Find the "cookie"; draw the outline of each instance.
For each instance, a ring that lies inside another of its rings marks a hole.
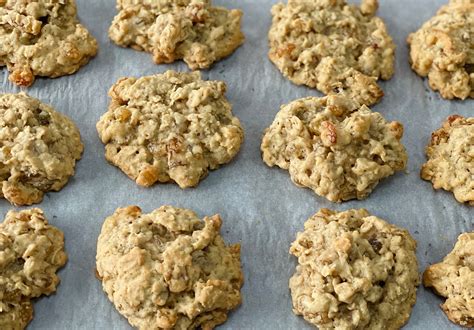
[[[83,147],[78,129],[70,119],[54,110],[51,106],[42,103],[38,100],[23,93],[17,94],[0,94],[0,177],[2,188],[0,195],[14,205],[28,205],[41,202],[45,192],[60,190],[74,173],[75,162],[81,158]]]
[[[407,162],[407,153],[400,141],[403,134],[403,126],[398,122],[387,122],[380,113],[372,112],[366,105],[360,106],[351,99],[341,95],[331,95],[323,98],[311,97],[297,100],[282,106],[271,126],[266,129],[261,146],[263,160],[269,167],[276,166],[288,170],[292,180],[296,185],[310,188],[317,194],[333,202],[338,202],[354,199],[363,199],[367,197],[380,180],[404,169]]]
[[[0,263],[1,267],[0,274],[0,325],[2,329],[24,329],[33,316],[33,310],[30,300],[45,295],[49,295],[56,291],[59,279],[55,272],[67,262],[67,257],[64,251],[64,235],[59,229],[49,224],[42,210],[36,208],[19,212],[13,211],[8,212],[4,220],[0,225]]]
[[[102,282],[104,290],[119,312],[128,319],[131,325],[140,329],[211,329],[225,321],[229,311],[237,307],[241,302],[240,288],[244,282],[240,262],[240,244],[227,246],[219,233],[222,219],[217,215],[200,220],[193,211],[167,206],[163,206],[145,215],[136,205],[117,209],[114,214],[105,220],[97,245],[97,273]]]
[[[470,328],[474,327],[474,232],[461,234],[458,238],[453,250],[444,258],[442,262],[429,266],[425,271],[423,277],[423,282],[424,286],[431,288],[439,295],[448,299],[440,306],[451,321],[463,327]]]
[[[0,306],[1,310],[0,315],[0,328],[6,330],[21,330],[25,329],[33,317],[33,308],[32,304],[29,300],[25,300],[15,304],[9,303],[7,304],[0,302]]]
[[[280,3],[272,7],[273,22],[269,32],[269,58],[286,77],[296,84],[309,86],[327,94],[343,93],[362,104],[370,105],[378,102],[383,97],[383,91],[377,83],[378,78],[386,80],[391,78],[394,72],[394,63],[395,45],[382,20],[374,15],[378,8],[378,0],[363,0],[361,6],[350,5],[344,0],[289,0],[287,4]]]
[[[242,10],[229,10],[225,8],[212,6],[211,0],[163,0],[157,1],[117,0],[118,15],[114,19],[109,30],[109,35],[113,42],[122,47],[131,47],[137,50],[149,52],[153,55],[153,59],[157,64],[170,63],[183,59],[192,70],[208,68],[215,62],[233,53],[244,41],[244,36],[241,31],[241,24]]]
[[[441,7],[435,16],[422,25],[418,31],[409,35],[407,41],[410,47],[410,60],[412,68],[417,74],[423,77],[428,77],[430,87],[435,91],[439,91],[442,97],[446,99],[460,98],[458,99],[474,98],[474,0],[450,0],[449,4]]]
[[[295,274],[291,277],[289,284],[295,314],[303,316],[307,321],[321,329],[399,329],[407,322],[416,299],[416,288],[419,283],[418,266],[416,256],[416,243],[407,230],[392,225],[379,218],[372,216],[364,209],[336,212],[323,208],[306,222],[304,232],[298,234],[290,249],[290,253],[299,258]]]
[[[19,86],[31,86],[37,76],[54,78],[75,73],[81,67],[88,63],[90,59],[96,55],[98,46],[96,41],[84,26],[80,24],[77,18],[77,12],[74,0],[53,1],[49,0],[31,0],[27,1],[3,0],[0,4],[0,42],[2,46],[0,50],[0,66],[6,66],[10,73],[9,80]]]
[[[150,186],[157,182],[175,182],[182,188],[196,186],[207,174],[209,170],[217,169],[220,165],[230,162],[237,153],[243,140],[243,130],[238,119],[232,115],[232,108],[225,97],[226,87],[225,83],[220,81],[203,81],[199,72],[189,73],[178,73],[171,70],[166,73],[139,78],[122,78],[108,91],[112,100],[107,112],[102,116],[97,124],[97,130],[106,150],[106,160],[117,166],[139,185]]]
[[[446,119],[441,128],[432,133],[431,141],[426,148],[426,152],[428,160],[422,167],[421,173],[421,177],[425,180],[431,181],[435,189],[442,189],[453,192],[457,201],[461,203],[467,203],[474,206],[474,118],[467,118],[457,115],[452,115]]]

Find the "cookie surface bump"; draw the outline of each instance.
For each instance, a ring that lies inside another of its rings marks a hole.
[[[60,190],[74,173],[75,163],[81,158],[83,147],[78,129],[72,121],[64,115],[55,111],[52,107],[42,103],[38,100],[23,93],[18,94],[0,94],[0,177],[2,185],[2,190],[0,195],[14,205],[28,205],[41,202],[44,192]]]
[[[453,250],[444,258],[442,262],[429,266],[424,273],[423,278],[423,284],[427,287],[431,287],[439,295],[448,299],[440,306],[451,321],[463,327],[474,328],[474,232],[461,234],[458,238]]]
[[[287,105],[282,106],[271,126],[266,129],[261,146],[263,160],[269,166],[278,166],[289,171],[292,181],[297,185],[310,188],[317,194],[335,202],[366,198],[381,180],[405,168],[407,161],[407,153],[400,141],[403,134],[403,126],[397,122],[387,122],[380,113],[373,112],[365,105],[361,107],[347,97],[334,95],[321,98],[312,97],[296,100]]]
[[[467,203],[474,206],[474,118],[467,118],[457,115],[452,115],[445,120],[442,127],[433,133],[429,144],[426,148],[426,153],[428,160],[423,166],[421,172],[421,177],[426,180],[431,181],[435,189],[443,189],[448,191],[452,191],[457,201],[461,203]]]
[[[25,1],[5,0],[0,2],[0,42],[2,46],[0,50],[0,66],[6,66],[10,72],[9,80],[20,86],[30,86],[34,81],[36,76],[49,77],[53,78],[74,73],[82,66],[86,64],[97,52],[97,42],[77,19],[77,12],[74,0],[55,1],[41,0]]]
[[[344,0],[289,0],[287,4],[277,4],[272,9],[273,21],[269,34],[270,49],[269,54],[270,59],[286,77],[296,84],[315,88],[326,94],[345,93],[362,104],[370,105],[378,102],[384,93],[377,83],[378,79],[390,79],[394,71],[394,56],[395,46],[382,20],[374,15],[378,7],[378,0],[363,0],[360,8],[354,5],[350,5]]]
[[[399,329],[407,322],[416,299],[416,288],[419,283],[418,266],[415,252],[417,244],[407,231],[369,214],[365,209],[336,212],[323,208],[306,222],[304,232],[298,234],[290,249],[290,253],[299,258],[296,270],[289,283],[293,304],[293,311],[298,315],[302,315],[307,321],[321,329]]]
[[[226,321],[228,311],[237,307],[241,302],[240,290],[243,280],[240,262],[240,245],[226,245],[220,234],[221,218],[217,215],[200,220],[193,211],[167,206],[163,206],[148,214],[143,214],[137,206],[116,209],[114,214],[105,220],[97,245],[97,273],[102,282],[104,290],[119,312],[127,318],[130,324],[140,329],[193,329],[197,328],[210,329]]]
[[[231,10],[221,7],[213,7],[211,0],[185,0],[173,1],[169,0],[151,1],[117,0],[117,7],[119,12],[113,21],[109,31],[110,38],[118,45],[124,47],[130,47],[152,53],[154,61],[158,64],[163,63],[171,63],[182,58],[192,70],[207,68],[217,61],[232,54],[245,40],[240,28],[242,14],[241,10]]]
[[[458,99],[474,98],[474,0],[450,0],[449,4],[442,7],[433,18],[429,20],[417,31],[409,35],[407,40],[410,46],[410,59],[412,68],[419,76],[428,77],[429,84],[433,90],[439,91],[442,97],[446,99],[460,98]]]
[[[217,169],[220,165],[230,162],[237,153],[243,140],[243,130],[238,119],[232,115],[232,108],[225,97],[226,85],[219,81],[203,81],[198,72],[190,73],[180,73],[169,71],[163,74],[139,78],[122,78],[110,90],[109,94],[112,99],[109,109],[101,118],[97,125],[100,138],[106,146],[106,157],[108,161],[117,166],[140,186],[150,186],[157,182],[176,182],[181,188],[194,187],[206,176],[209,170]]]

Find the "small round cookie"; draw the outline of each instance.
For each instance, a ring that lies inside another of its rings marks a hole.
[[[243,14],[241,10],[229,10],[225,8],[212,6],[211,0],[163,0],[157,1],[117,0],[118,15],[114,19],[109,30],[109,36],[119,46],[132,48],[152,53],[154,61],[158,64],[169,63],[182,59],[194,70],[208,68],[215,62],[233,53],[244,41],[244,36],[241,31],[241,18]]]
[[[33,317],[33,306],[29,299],[27,299],[17,303],[6,303],[0,302],[0,306],[1,310],[0,315],[0,329],[7,330],[21,330],[25,329]]]
[[[363,0],[360,8],[354,5],[347,4],[346,0],[288,0],[288,4],[277,4],[272,9],[273,21],[269,34],[270,49],[269,57],[282,73],[294,83],[315,88],[326,94],[344,93],[361,104],[371,105],[378,102],[383,97],[383,92],[377,83],[378,78],[386,80],[391,78],[394,72],[394,61],[395,45],[388,33],[384,22],[378,17],[374,16],[378,8],[378,0]]]
[[[337,212],[326,209],[322,209],[306,222],[304,232],[298,234],[290,249],[290,253],[298,258],[297,270],[289,282],[295,314],[303,316],[307,321],[321,329],[399,329],[407,322],[416,299],[416,288],[419,283],[418,266],[416,256],[416,243],[407,230],[399,228],[371,215],[364,209]]]
[[[66,263],[67,257],[64,251],[64,234],[57,228],[49,224],[42,210],[35,208],[18,212],[10,210],[6,215],[5,219],[0,225],[0,304],[14,303],[44,295],[49,295],[55,291],[59,281],[56,271]]]
[[[449,319],[453,322],[463,327],[470,328],[474,327],[474,232],[460,234],[453,250],[440,263],[429,266],[425,271],[423,275],[423,283],[425,287],[431,287],[439,295],[447,298],[445,302],[441,307]]]
[[[442,97],[446,99],[458,99],[474,98],[474,0],[450,0],[448,4],[442,7],[433,18],[429,20],[416,32],[409,35],[407,41],[410,46],[410,60],[412,68],[417,74],[423,77],[428,77],[430,87],[435,91],[439,91]]]
[[[229,311],[237,307],[241,302],[240,288],[244,282],[240,262],[240,244],[226,246],[220,234],[221,218],[217,215],[200,220],[194,212],[169,206],[163,206],[148,214],[143,214],[137,206],[116,209],[114,214],[105,220],[97,245],[97,273],[102,282],[104,290],[119,312],[127,318],[130,324],[140,329],[211,329],[225,321]]]
[[[467,118],[457,115],[452,115],[446,119],[441,128],[432,133],[430,144],[426,148],[426,152],[428,160],[422,167],[421,173],[421,177],[425,180],[431,181],[435,189],[443,189],[448,191],[452,191],[457,201],[461,203],[468,203],[474,206],[474,118]]]
[[[91,57],[95,56],[97,52],[97,42],[90,34],[85,27],[80,24],[77,18],[76,4],[74,0],[53,1],[49,0],[31,0],[27,1],[3,0],[0,4],[0,55],[0,66],[6,66],[10,72],[9,80],[20,86],[30,86],[34,81],[36,76],[49,77],[53,78],[74,73],[82,66],[88,63]]]
[[[366,105],[360,106],[344,95],[332,95],[322,98],[311,97],[297,100],[282,106],[271,126],[266,129],[261,146],[263,160],[269,166],[278,166],[289,171],[292,181],[299,186],[311,188],[315,193],[333,202],[339,202],[357,198],[362,199],[367,197],[380,180],[404,169],[407,162],[407,153],[400,141],[403,134],[403,126],[398,122],[387,122],[380,113],[372,112]]]
[[[45,192],[60,190],[74,173],[75,163],[81,158],[83,147],[78,129],[71,120],[64,115],[57,112],[51,107],[23,93],[18,94],[0,94],[0,178],[2,186],[0,195],[14,205],[28,205],[41,202]]]
[[[187,73],[178,73],[171,70],[165,73],[139,78],[122,78],[108,91],[112,100],[107,112],[102,116],[97,124],[98,133],[105,146],[107,160],[117,166],[139,185],[148,187],[157,182],[176,182],[181,188],[194,187],[207,175],[209,169],[217,169],[220,165],[228,163],[238,152],[243,139],[243,130],[238,119],[232,115],[232,108],[225,97],[226,87],[225,83],[220,81],[203,81],[199,72]]]

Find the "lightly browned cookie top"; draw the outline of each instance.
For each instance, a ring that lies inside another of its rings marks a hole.
[[[266,129],[261,146],[263,160],[269,166],[278,166],[289,171],[292,181],[297,185],[310,188],[317,194],[333,202],[340,202],[352,199],[365,199],[381,180],[399,171],[405,169],[408,157],[405,149],[401,142],[403,127],[398,121],[387,122],[380,113],[373,112],[365,105],[361,106],[345,96],[332,95],[321,98],[311,97],[297,100],[281,107],[270,127]]]
[[[104,290],[119,312],[128,319],[131,325],[140,329],[211,329],[226,321],[228,312],[237,307],[241,302],[240,289],[243,283],[243,278],[240,261],[240,244],[226,245],[220,234],[221,218],[217,215],[200,220],[193,211],[164,205],[148,214],[143,214],[138,206],[130,206],[125,208],[120,208],[104,222],[97,244],[97,273],[102,282]]]
[[[289,284],[291,292],[294,312],[321,329],[384,329],[393,330],[401,328],[408,320],[416,300],[416,288],[419,283],[418,266],[416,256],[416,243],[407,230],[400,228],[370,214],[363,209],[340,212],[322,209],[305,223],[303,232],[298,234],[290,249],[290,253],[299,258],[295,273],[291,278]]]
[[[220,81],[203,81],[199,72],[187,73],[178,73],[171,70],[165,73],[138,78],[122,78],[109,91],[112,100],[108,110],[97,123],[97,130],[106,150],[106,159],[118,167],[141,186],[150,186],[157,182],[176,182],[181,188],[194,187],[206,176],[209,170],[217,169],[220,165],[230,162],[237,153],[243,140],[243,130],[238,119],[232,115],[232,107],[225,97],[226,87],[225,83]]]
[[[441,128],[432,133],[431,141],[426,148],[426,153],[428,160],[422,167],[421,173],[421,177],[426,180],[431,181],[435,189],[442,189],[453,192],[454,196],[459,203],[467,203],[474,206],[474,118],[467,118],[457,115],[452,115],[446,119]]]
[[[432,89],[440,92],[441,96],[446,99],[460,98],[458,99],[474,98],[474,0],[450,0],[448,4],[444,6],[416,32],[409,35],[407,40],[410,46],[410,60],[412,68],[417,74],[423,77],[428,77],[429,84]]]
[[[158,64],[163,63],[169,63],[183,59],[192,70],[208,68],[215,62],[233,53],[244,41],[244,36],[241,31],[241,23],[242,11],[213,6],[211,0],[162,0],[158,1],[148,0],[143,1],[129,0],[117,0],[118,15],[114,19],[109,30],[109,36],[119,46],[128,47],[152,53],[154,61]]]
[[[463,327],[474,328],[474,232],[460,234],[453,250],[444,258],[442,262],[429,266],[424,273],[423,278],[423,282],[426,287],[432,287],[437,294],[447,298],[441,307],[449,319],[453,322]]]
[[[395,45],[388,33],[384,22],[374,15],[379,5],[377,0],[363,0],[360,7],[348,4],[345,0],[288,0],[288,4],[279,3],[272,8],[273,21],[269,34],[270,49],[269,56],[271,60],[285,76],[298,85],[303,84],[317,89],[326,94],[345,93],[362,104],[371,105],[378,102],[383,97],[383,92],[377,83],[378,79],[390,79],[394,71],[394,59]]]
[[[76,161],[80,159],[83,151],[83,146],[78,129],[72,121],[64,115],[55,111],[51,106],[42,103],[38,100],[23,93],[17,94],[0,94],[0,174],[1,190],[0,195],[14,205],[28,205],[41,202],[45,192],[60,190],[74,173]]]
[[[55,272],[67,262],[67,257],[64,251],[64,235],[61,230],[49,224],[42,210],[35,208],[18,212],[14,211],[8,212],[4,220],[0,225],[0,325],[1,329],[24,329],[33,316],[33,308],[30,300],[45,295],[49,295],[56,291],[59,279]]]
[[[20,86],[30,86],[34,81],[36,76],[49,77],[53,78],[74,73],[82,66],[86,64],[97,52],[97,42],[84,26],[80,24],[77,18],[77,12],[74,0],[31,0],[27,1],[7,0],[0,0],[0,66],[6,66],[10,72],[9,80]]]

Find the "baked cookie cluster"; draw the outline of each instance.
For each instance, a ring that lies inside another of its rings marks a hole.
[[[410,58],[413,70],[422,77],[428,77],[429,84],[433,90],[439,91],[442,97],[447,99],[460,98],[458,99],[474,98],[474,2],[470,0],[450,0],[448,4],[442,7],[433,18],[429,20],[417,31],[409,35],[408,40],[410,47]]]
[[[51,106],[42,103],[38,100],[23,93],[18,94],[0,94],[0,173],[1,191],[0,195],[14,205],[28,205],[41,202],[45,193],[49,191],[59,191],[74,173],[76,161],[80,159],[83,151],[83,146],[78,129],[72,121],[64,115],[55,111]]]
[[[0,66],[6,66],[10,72],[9,80],[19,86],[29,86],[33,84],[36,76],[49,77],[53,78],[74,73],[97,54],[97,42],[84,26],[80,24],[77,18],[77,12],[74,0],[61,0],[57,1],[43,0],[20,1],[16,0],[0,0]]]
[[[298,234],[290,249],[290,253],[299,258],[295,273],[291,278],[289,284],[293,302],[293,310],[298,315],[302,315],[307,321],[321,329],[399,329],[407,322],[416,299],[416,288],[419,283],[418,266],[416,256],[416,242],[406,230],[399,228],[371,215],[365,209],[337,212],[323,208],[306,222],[304,232]]]
[[[270,52],[269,57],[282,73],[294,83],[315,88],[327,94],[345,93],[350,98],[362,104],[371,105],[378,102],[383,97],[383,91],[377,83],[378,78],[386,80],[391,78],[394,72],[394,62],[395,46],[382,20],[374,15],[379,5],[377,0],[363,0],[361,6],[350,5],[344,0],[316,0],[312,1],[300,0],[289,0],[287,4],[279,3],[272,8],[273,21],[269,33]]]
[[[64,251],[64,235],[59,229],[49,224],[41,209],[31,209],[18,212],[14,211],[9,211],[0,226],[0,328],[5,329],[24,329],[33,317],[33,306],[31,300],[38,297],[54,293],[59,282],[59,278],[55,273],[67,262],[67,257]]]
[[[181,188],[194,187],[207,175],[209,169],[213,170],[230,161],[238,152],[243,139],[243,130],[238,119],[232,115],[232,107],[225,97],[226,87],[225,83],[220,81],[203,81],[199,72],[191,73],[178,73],[170,70],[163,74],[139,78],[123,78],[110,89],[109,94],[112,99],[109,109],[101,118],[97,125],[100,138],[105,145],[107,160],[118,167],[141,186],[150,186],[157,182],[176,182]]]
[[[372,112],[366,105],[360,106],[350,98],[338,94],[321,98],[311,97],[294,101],[282,107],[271,126],[266,129],[261,146],[263,160],[269,166],[278,166],[289,171],[292,181],[297,185],[310,188],[317,194],[335,202],[366,198],[380,181],[398,171],[405,169],[408,157],[405,149],[400,141],[403,134],[403,126],[398,122],[387,122],[380,113]]]
[[[233,53],[244,41],[244,36],[240,28],[241,23],[242,11],[213,6],[211,0],[181,0],[175,1],[165,0],[155,1],[117,0],[118,15],[114,19],[109,30],[109,36],[118,46],[129,47],[151,53],[156,64],[169,63],[182,59],[192,70],[208,68],[215,62]]]
[[[241,302],[240,288],[244,282],[240,262],[240,245],[226,245],[219,233],[222,223],[221,218],[217,215],[200,220],[194,212],[169,206],[163,206],[148,214],[143,214],[137,206],[116,209],[114,214],[106,219],[97,243],[97,273],[102,282],[104,290],[119,312],[127,318],[131,325],[139,329],[211,329],[225,321],[229,311],[237,307]]]

